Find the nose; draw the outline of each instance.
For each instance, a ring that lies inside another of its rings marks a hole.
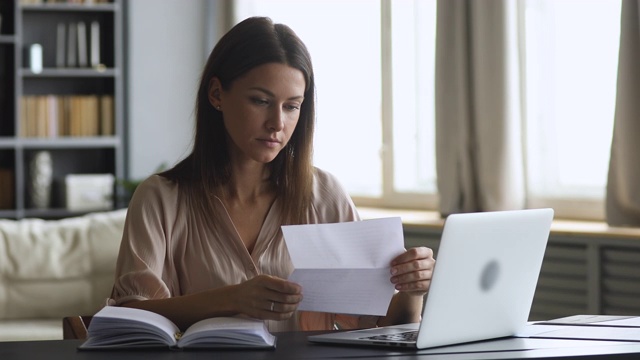
[[[286,115],[281,107],[274,107],[272,111],[269,112],[269,117],[266,123],[267,128],[271,131],[278,132],[284,129],[284,125],[285,117]]]

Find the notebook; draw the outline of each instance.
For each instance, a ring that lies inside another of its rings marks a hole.
[[[421,349],[512,336],[526,326],[544,255],[554,213],[552,209],[523,210],[454,214],[446,219],[441,239],[429,293],[425,297],[421,323],[342,332],[334,332],[309,336],[311,342],[412,347]]]

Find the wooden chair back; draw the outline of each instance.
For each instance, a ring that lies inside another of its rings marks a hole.
[[[87,330],[91,320],[92,316],[71,316],[63,318],[63,339],[67,340],[72,339],[86,339],[88,334]]]

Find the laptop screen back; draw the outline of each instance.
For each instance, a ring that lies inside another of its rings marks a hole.
[[[426,299],[417,346],[421,348],[513,335],[527,322],[553,218],[553,209],[526,210],[471,213],[450,215],[446,220],[436,261],[431,287]]]

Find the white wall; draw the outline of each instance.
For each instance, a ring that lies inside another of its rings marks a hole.
[[[206,58],[205,41],[211,38],[208,18],[209,10],[206,0],[136,0],[127,2],[127,17],[126,22],[128,42],[125,55],[128,60],[128,77],[127,81],[128,111],[125,116],[128,128],[128,178],[137,179],[149,176],[162,162],[171,166],[188,154],[191,147],[194,122],[195,97],[199,76]]]

